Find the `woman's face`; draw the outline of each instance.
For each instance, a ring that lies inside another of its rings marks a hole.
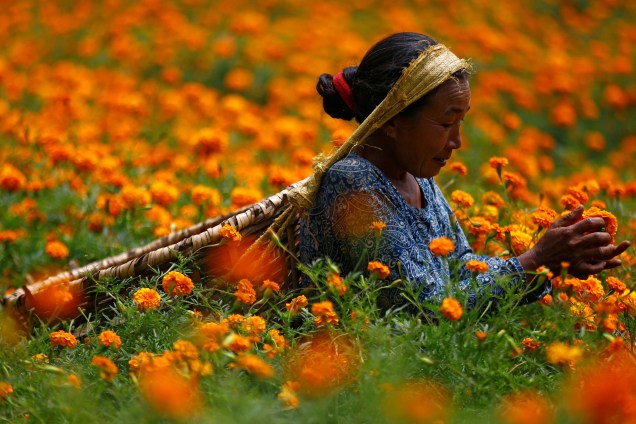
[[[471,96],[469,84],[466,79],[455,80],[451,79],[441,85],[425,105],[409,115],[399,115],[394,118],[392,123],[393,151],[388,153],[397,168],[406,171],[419,178],[429,178],[437,175],[450,158],[454,150],[461,147],[460,125],[469,109]]]

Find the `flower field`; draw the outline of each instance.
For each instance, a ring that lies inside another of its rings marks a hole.
[[[416,31],[430,35],[473,63],[471,110],[463,126],[463,146],[436,178],[477,253],[508,257],[528,250],[557,217],[583,204],[585,216],[601,216],[616,242],[636,239],[636,3],[617,0],[463,1],[459,2],[354,0],[309,2],[274,0],[94,0],[18,0],[4,3],[0,15],[0,255],[0,291],[5,297],[31,282],[114,255],[258,201],[311,174],[314,155],[332,153],[356,127],[327,117],[315,89],[318,75],[356,65],[373,42],[395,31]],[[537,269],[536,282],[552,279],[553,293],[527,306],[520,293],[507,293],[495,302],[486,295],[469,309],[466,295],[455,291],[439,302],[417,303],[418,293],[402,280],[387,281],[388,267],[377,260],[364,266],[366,272],[344,275],[328,258],[301,269],[313,288],[290,290],[280,269],[257,263],[222,278],[214,272],[219,265],[183,256],[143,277],[96,281],[89,294],[61,281],[30,299],[31,313],[19,315],[10,303],[0,308],[0,420],[4,422],[170,422],[233,423],[254,422],[485,423],[615,423],[636,422],[636,255],[633,246],[621,255],[622,266],[584,279],[546,269]],[[252,240],[229,225],[222,228],[219,247],[237,259]],[[386,290],[399,290],[405,304],[388,310],[377,307]],[[443,258],[455,248],[450,240],[438,239],[428,247]],[[488,270],[484,262],[466,264],[475,276]],[[368,230],[381,236],[384,223],[374,222]],[[77,309],[96,296],[107,301]]]

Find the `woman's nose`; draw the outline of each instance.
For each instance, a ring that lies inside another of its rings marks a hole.
[[[460,130],[460,126],[456,125],[452,130],[448,144],[452,149],[458,149],[460,148],[462,144],[462,140]]]

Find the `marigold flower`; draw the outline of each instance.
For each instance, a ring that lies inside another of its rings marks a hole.
[[[151,185],[149,190],[152,200],[158,204],[164,206],[169,206],[177,200],[179,196],[179,191],[177,188],[162,181],[156,181]]]
[[[62,242],[55,240],[47,242],[45,249],[45,253],[50,257],[54,259],[62,259],[66,258],[69,254],[69,248]]]
[[[451,321],[458,321],[462,317],[463,313],[463,309],[460,303],[456,299],[448,297],[444,299],[441,304],[440,311],[444,317]]]
[[[241,279],[237,285],[237,289],[234,293],[235,297],[241,302],[247,305],[253,304],[256,300],[256,293],[250,281],[246,279]]]
[[[61,346],[66,347],[73,348],[77,346],[77,340],[73,334],[67,332],[62,330],[57,330],[59,331],[52,332],[49,337],[52,346]]]
[[[308,301],[305,295],[301,295],[291,300],[293,301],[286,303],[286,309],[293,315],[294,315],[298,314],[301,308],[303,308],[307,307],[308,303]]]
[[[271,290],[274,292],[279,292],[280,290],[280,286],[279,284],[268,279],[265,279],[261,285],[261,289],[266,290]]]
[[[498,208],[504,207],[505,203],[502,197],[498,194],[492,191],[488,191],[490,192],[486,192],[482,197],[482,200],[483,204],[488,205],[494,206]]]
[[[231,225],[231,224],[228,223],[224,224],[220,231],[220,236],[231,241],[237,242],[241,241],[242,237],[240,233]]]
[[[620,294],[624,293],[627,289],[626,284],[621,281],[617,278],[612,276],[608,276],[606,280],[606,283],[609,289],[612,290],[617,293]]]
[[[451,397],[449,392],[443,387],[437,383],[425,381],[408,381],[396,387],[390,387],[387,391],[382,403],[382,409],[386,417],[386,422],[429,423],[438,423],[447,422],[450,411]]]
[[[479,342],[482,342],[487,338],[488,334],[487,332],[481,331],[477,331],[476,330],[475,335]]]
[[[583,212],[582,218],[584,219],[590,217],[600,217],[604,219],[605,223],[605,231],[610,234],[612,238],[611,242],[613,243],[618,227],[618,222],[616,217],[611,213],[607,211],[601,210],[595,207],[592,207],[587,210]]]
[[[510,232],[512,248],[515,254],[518,255],[525,252],[531,247],[533,239],[531,235],[521,230],[514,229]]]
[[[382,280],[386,278],[390,275],[390,271],[389,267],[385,265],[378,261],[372,261],[368,263],[368,265],[367,269],[378,278]]]
[[[77,375],[70,373],[72,374],[67,375],[67,383],[74,387],[76,389],[80,389],[81,387],[81,381],[79,377],[77,377]]]
[[[572,346],[562,342],[554,342],[547,346],[546,353],[548,362],[560,366],[568,366],[572,369],[578,361],[582,358],[583,352],[579,346]]]
[[[368,227],[372,230],[373,230],[377,231],[381,233],[386,227],[386,223],[379,221],[373,221],[371,225]]]
[[[453,202],[462,207],[467,208],[471,207],[474,203],[474,198],[470,194],[460,190],[456,190],[451,193],[451,198]]]
[[[541,343],[532,338],[528,337],[525,337],[521,342],[525,349],[526,350],[531,352],[536,350],[540,345]]]
[[[15,166],[4,163],[0,169],[0,187],[7,191],[17,191],[22,189],[26,184],[27,180],[23,173],[18,170]]]
[[[523,424],[546,423],[554,422],[554,412],[553,407],[548,399],[534,392],[527,391],[508,395],[503,400],[499,408],[499,414],[503,422],[513,424]]]
[[[103,379],[110,382],[114,379],[118,372],[118,368],[114,362],[108,358],[103,356],[95,355],[92,359],[91,363],[98,368],[100,376]]]
[[[429,244],[429,248],[435,256],[448,256],[455,248],[454,242],[450,239],[446,237],[441,237],[432,240]]]
[[[539,302],[545,305],[549,305],[551,304],[553,299],[551,295],[549,294],[545,294],[539,301]]]
[[[317,327],[323,326],[327,323],[334,326],[337,326],[340,320],[334,310],[332,302],[328,301],[323,301],[314,303],[311,308],[311,312],[315,317],[314,321]]]
[[[192,200],[195,205],[201,205],[208,204],[217,205],[221,202],[222,198],[220,193],[216,190],[203,185],[195,185],[191,190],[191,196]]]
[[[13,393],[13,388],[11,384],[4,382],[0,382],[0,401],[4,401],[8,396],[9,395]]]
[[[342,277],[337,273],[330,273],[327,277],[327,286],[340,296],[342,296],[347,292],[347,287]]]
[[[476,260],[469,260],[466,264],[466,269],[473,272],[480,273],[485,273],[488,269],[488,264],[484,262]]]
[[[541,206],[536,211],[532,213],[532,222],[545,229],[549,228],[552,224],[558,217],[557,212],[550,208]]]
[[[257,335],[261,334],[265,331],[266,327],[266,320],[259,316],[251,316],[244,319],[241,325],[242,330],[249,335]]]
[[[503,157],[493,157],[489,159],[489,166],[493,168],[494,169],[500,169],[507,166],[509,162],[507,158]]]
[[[468,172],[468,170],[466,166],[462,163],[458,162],[453,162],[455,163],[451,163],[448,169],[451,171],[456,173],[461,176],[466,176]]]
[[[184,296],[193,292],[194,284],[190,278],[179,272],[175,271],[171,271],[164,275],[162,282],[162,286],[164,291],[171,297],[176,296]]]
[[[116,349],[120,348],[122,343],[120,337],[114,332],[110,330],[106,330],[99,334],[99,343],[107,347],[112,347]]]
[[[273,377],[274,373],[273,367],[256,355],[250,354],[240,354],[231,366],[233,368],[239,368],[243,369],[254,376],[259,379],[267,379]]]
[[[145,311],[158,308],[160,304],[161,298],[159,294],[156,290],[149,288],[141,288],[133,294],[133,300],[138,306],[141,311]]]
[[[283,384],[281,392],[277,396],[280,401],[287,407],[293,409],[298,407],[299,403],[297,393],[300,388],[300,383],[293,381],[288,381]]]
[[[250,350],[252,346],[252,338],[245,337],[235,333],[232,333],[231,337],[225,341],[225,347],[230,350],[236,352],[244,352]]]
[[[150,369],[140,374],[139,383],[139,388],[142,396],[146,403],[159,412],[177,420],[182,420],[190,417],[198,412],[202,404],[200,391],[195,379],[186,378],[171,366],[161,369]]]

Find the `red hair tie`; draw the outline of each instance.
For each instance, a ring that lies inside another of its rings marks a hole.
[[[335,88],[339,95],[347,105],[352,112],[355,112],[356,110],[352,95],[351,89],[346,81],[342,72],[339,73],[333,76],[333,83]]]

